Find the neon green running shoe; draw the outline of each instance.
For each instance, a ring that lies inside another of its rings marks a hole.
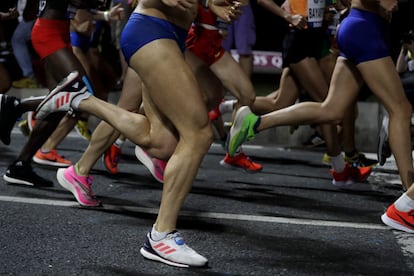
[[[242,106],[236,113],[234,121],[229,133],[228,138],[227,147],[227,151],[230,157],[233,157],[237,150],[241,144],[254,138],[255,134],[254,128],[256,124],[260,121],[260,117],[251,112],[250,108],[247,106]]]
[[[326,153],[323,155],[322,162],[323,163],[327,165],[330,165],[331,164],[331,160],[330,156]]]

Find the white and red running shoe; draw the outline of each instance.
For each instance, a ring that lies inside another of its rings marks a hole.
[[[191,248],[187,246],[181,234],[177,231],[173,231],[164,238],[155,242],[151,237],[151,233],[149,232],[144,243],[144,246],[140,249],[140,253],[146,258],[152,260],[161,262],[172,266],[181,267],[203,267],[207,265],[208,261],[205,257],[199,254]]]
[[[90,97],[91,95],[89,92],[87,87],[80,77],[78,71],[73,71],[58,84],[55,89],[52,90],[39,105],[36,110],[36,119],[42,119],[46,117],[51,113],[58,112],[70,112],[77,111],[80,102]]]

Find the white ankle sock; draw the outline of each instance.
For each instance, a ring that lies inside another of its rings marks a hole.
[[[168,233],[169,232],[159,232],[155,229],[155,225],[153,225],[151,232],[151,238],[156,241],[160,240],[166,237]]]
[[[414,199],[412,199],[405,193],[404,193],[394,202],[396,209],[405,212],[407,212],[411,210],[414,210]]]
[[[219,110],[221,114],[229,113],[233,112],[235,102],[237,101],[235,100],[227,100],[219,104]]]
[[[74,109],[77,110],[79,109],[79,104],[84,100],[88,99],[88,98],[92,95],[88,92],[81,94],[77,96],[73,99],[71,104]]]
[[[332,167],[335,172],[339,173],[343,171],[345,167],[345,162],[344,162],[342,154],[340,154],[336,156],[330,156],[331,164]]]
[[[123,144],[123,143],[126,141],[118,138],[114,143],[115,146],[119,148],[121,148]]]

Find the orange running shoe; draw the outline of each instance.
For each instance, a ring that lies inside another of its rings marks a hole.
[[[410,233],[414,233],[414,210],[409,210],[411,211],[407,212],[400,211],[395,208],[395,204],[391,204],[388,208],[385,213],[381,216],[383,223],[395,229],[403,231]]]
[[[118,173],[118,164],[120,160],[121,156],[121,148],[116,146],[117,145],[112,144],[105,152],[102,160],[105,167],[109,173],[114,175]]]
[[[56,150],[52,150],[49,152],[45,153],[43,152],[39,149],[33,158],[33,161],[38,164],[45,165],[47,165],[57,167],[68,167],[73,164],[72,163],[71,161],[66,159],[62,156],[58,154]]]
[[[252,160],[243,153],[239,153],[239,154],[232,157],[231,158],[227,152],[226,155],[223,160],[220,161],[220,163],[223,167],[235,169],[241,169],[247,172],[251,173],[255,173],[261,171],[263,167],[262,165],[252,161]]]
[[[352,166],[348,163],[347,162],[343,171],[339,173],[334,171],[333,169],[329,170],[333,178],[332,183],[334,185],[340,187],[346,187],[351,185],[355,183],[356,182],[362,182],[366,181],[370,174],[372,170],[373,169],[369,166],[365,167],[360,167]]]

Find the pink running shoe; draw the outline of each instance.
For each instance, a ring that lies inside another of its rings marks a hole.
[[[58,169],[57,174],[57,178],[58,182],[62,187],[71,192],[75,197],[78,202],[81,206],[94,207],[101,206],[101,203],[96,197],[91,190],[92,178],[91,176],[78,176],[75,171],[74,167],[73,165],[65,169]]]
[[[150,157],[143,149],[136,145],[135,150],[135,154],[139,161],[144,164],[151,173],[156,180],[161,183],[164,183],[164,173],[167,162],[156,158]]]

